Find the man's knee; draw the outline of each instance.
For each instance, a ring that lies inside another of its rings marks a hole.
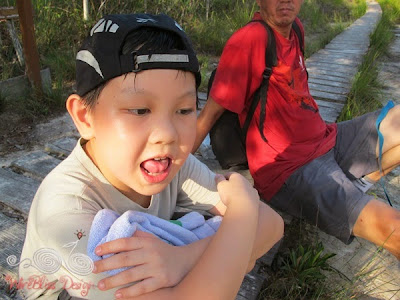
[[[369,240],[379,246],[382,246],[388,250],[400,260],[400,211],[378,200],[371,200],[364,208],[361,212],[354,226],[353,233],[356,236]]]
[[[388,113],[384,120],[382,121],[381,126],[381,131],[385,134],[383,131],[386,131],[386,135],[397,135],[400,129],[400,105],[397,105],[391,109]]]

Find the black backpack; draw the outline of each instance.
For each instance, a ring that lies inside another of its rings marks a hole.
[[[266,114],[266,104],[269,81],[272,72],[272,68],[277,64],[276,47],[275,37],[272,30],[268,24],[260,20],[254,20],[250,22],[259,22],[264,25],[268,34],[268,38],[265,55],[265,60],[266,66],[262,76],[263,78],[260,87],[254,92],[251,104],[242,129],[237,114],[226,109],[216,122],[210,131],[210,138],[212,149],[222,168],[227,169],[233,167],[236,169],[247,169],[248,167],[245,142],[248,129],[255,110],[261,99],[261,106],[259,127],[259,131],[263,140],[267,142],[263,132],[263,128]],[[294,20],[292,27],[298,37],[301,50],[304,57],[303,40],[299,26]],[[213,82],[216,70],[215,68],[212,73],[209,80],[207,98]]]

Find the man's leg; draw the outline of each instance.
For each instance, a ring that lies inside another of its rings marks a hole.
[[[374,199],[367,204],[361,212],[353,228],[353,233],[355,236],[363,238],[370,241],[379,246],[382,246],[394,255],[400,260],[400,212],[387,204],[381,201]]]
[[[389,111],[387,115],[381,123],[380,128],[381,133],[384,137],[384,141],[382,149],[382,163],[383,175],[385,175],[395,168],[400,165],[400,105],[397,105]],[[370,180],[374,181],[378,181],[382,175],[379,170],[366,175]],[[376,157],[380,156],[379,155],[379,144],[377,144],[376,149]]]
[[[353,231],[354,235],[368,240],[378,245],[381,245],[393,254],[400,260],[400,211],[392,207],[385,203],[375,199],[368,203],[361,212],[354,226]],[[380,129],[384,137],[384,142],[382,152],[382,166],[383,174],[379,171],[375,171],[365,176],[372,181],[377,181],[400,164],[400,106],[395,106],[381,122]],[[379,157],[379,145],[377,145],[376,153]]]

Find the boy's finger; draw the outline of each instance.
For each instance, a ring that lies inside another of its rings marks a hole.
[[[216,174],[215,177],[215,181],[217,185],[222,181],[226,180],[225,176],[221,174]]]
[[[128,269],[113,276],[108,277],[99,281],[97,286],[101,290],[107,290],[118,287],[121,287],[126,284],[130,283],[134,283],[145,279],[150,277],[148,265],[140,265],[133,268]]]
[[[95,251],[96,255],[101,256],[108,254],[116,253],[121,252],[135,250],[143,248],[144,244],[143,244],[146,239],[143,239],[139,237],[131,237],[129,238],[122,238],[107,242],[96,247]]]
[[[140,265],[147,262],[148,258],[146,252],[142,250],[137,250],[133,251],[127,252],[122,252],[114,255],[110,257],[102,259],[98,261],[94,262],[94,267],[93,273],[100,273],[106,271],[127,267],[131,267],[135,266]]]

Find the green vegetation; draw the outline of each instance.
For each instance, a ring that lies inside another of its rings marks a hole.
[[[270,268],[266,268],[267,280],[264,287],[260,293],[258,300],[265,300],[286,299],[290,300],[305,299],[338,299],[331,296],[334,290],[326,281],[326,278],[336,274],[336,271],[329,266],[329,261],[335,254],[326,252],[321,242],[318,241],[318,235],[316,227],[305,222],[304,220],[295,218],[289,224],[285,225],[285,238],[282,242],[280,249]]]
[[[365,0],[355,0],[351,1],[341,0],[305,0],[299,16],[305,26],[306,38],[306,45],[305,54],[306,58],[310,56],[330,42],[335,36],[341,32],[356,19],[365,14],[367,6]]]
[[[278,257],[278,270],[276,274],[276,280],[271,283],[260,295],[261,299],[326,299],[329,290],[324,283],[326,276],[322,271],[332,271],[327,260],[336,254],[323,254],[324,248],[321,242],[314,245],[309,245],[304,248],[301,244],[296,248],[292,249],[287,253]]]
[[[34,0],[33,3],[36,38],[42,67],[49,67],[51,71],[54,92],[39,101],[33,96],[29,96],[28,102],[32,102],[32,106],[36,107],[31,114],[45,115],[64,108],[65,97],[70,93],[75,76],[75,67],[74,56],[81,40],[87,33],[95,21],[104,14],[140,12],[159,13],[163,12],[172,16],[184,27],[192,39],[199,56],[202,67],[203,83],[199,90],[205,90],[210,72],[214,67],[226,41],[233,32],[248,22],[257,9],[256,0],[212,0],[206,1],[184,0],[159,0],[125,1],[96,0],[90,1],[90,17],[88,21],[83,21],[83,14],[82,1],[73,0],[68,1]],[[305,0],[301,16],[306,28],[306,55],[308,56],[322,47],[349,23],[365,11],[365,0]],[[1,80],[24,74],[24,68],[19,65],[4,23],[0,23],[0,36],[2,37],[0,45],[0,66]],[[15,6],[15,0],[0,0],[0,6]],[[18,21],[14,21],[17,31],[19,26]],[[44,105],[43,109],[38,109],[37,105]],[[27,109],[26,104],[18,106]]]
[[[378,81],[378,58],[387,53],[387,49],[390,42],[393,38],[392,28],[395,24],[400,22],[400,2],[397,0],[379,0],[382,10],[382,17],[375,31],[371,36],[371,43],[370,48],[361,65],[358,72],[355,77],[346,105],[341,114],[338,121],[348,120],[366,113],[376,110],[382,106],[380,101],[382,88],[382,84]]]

